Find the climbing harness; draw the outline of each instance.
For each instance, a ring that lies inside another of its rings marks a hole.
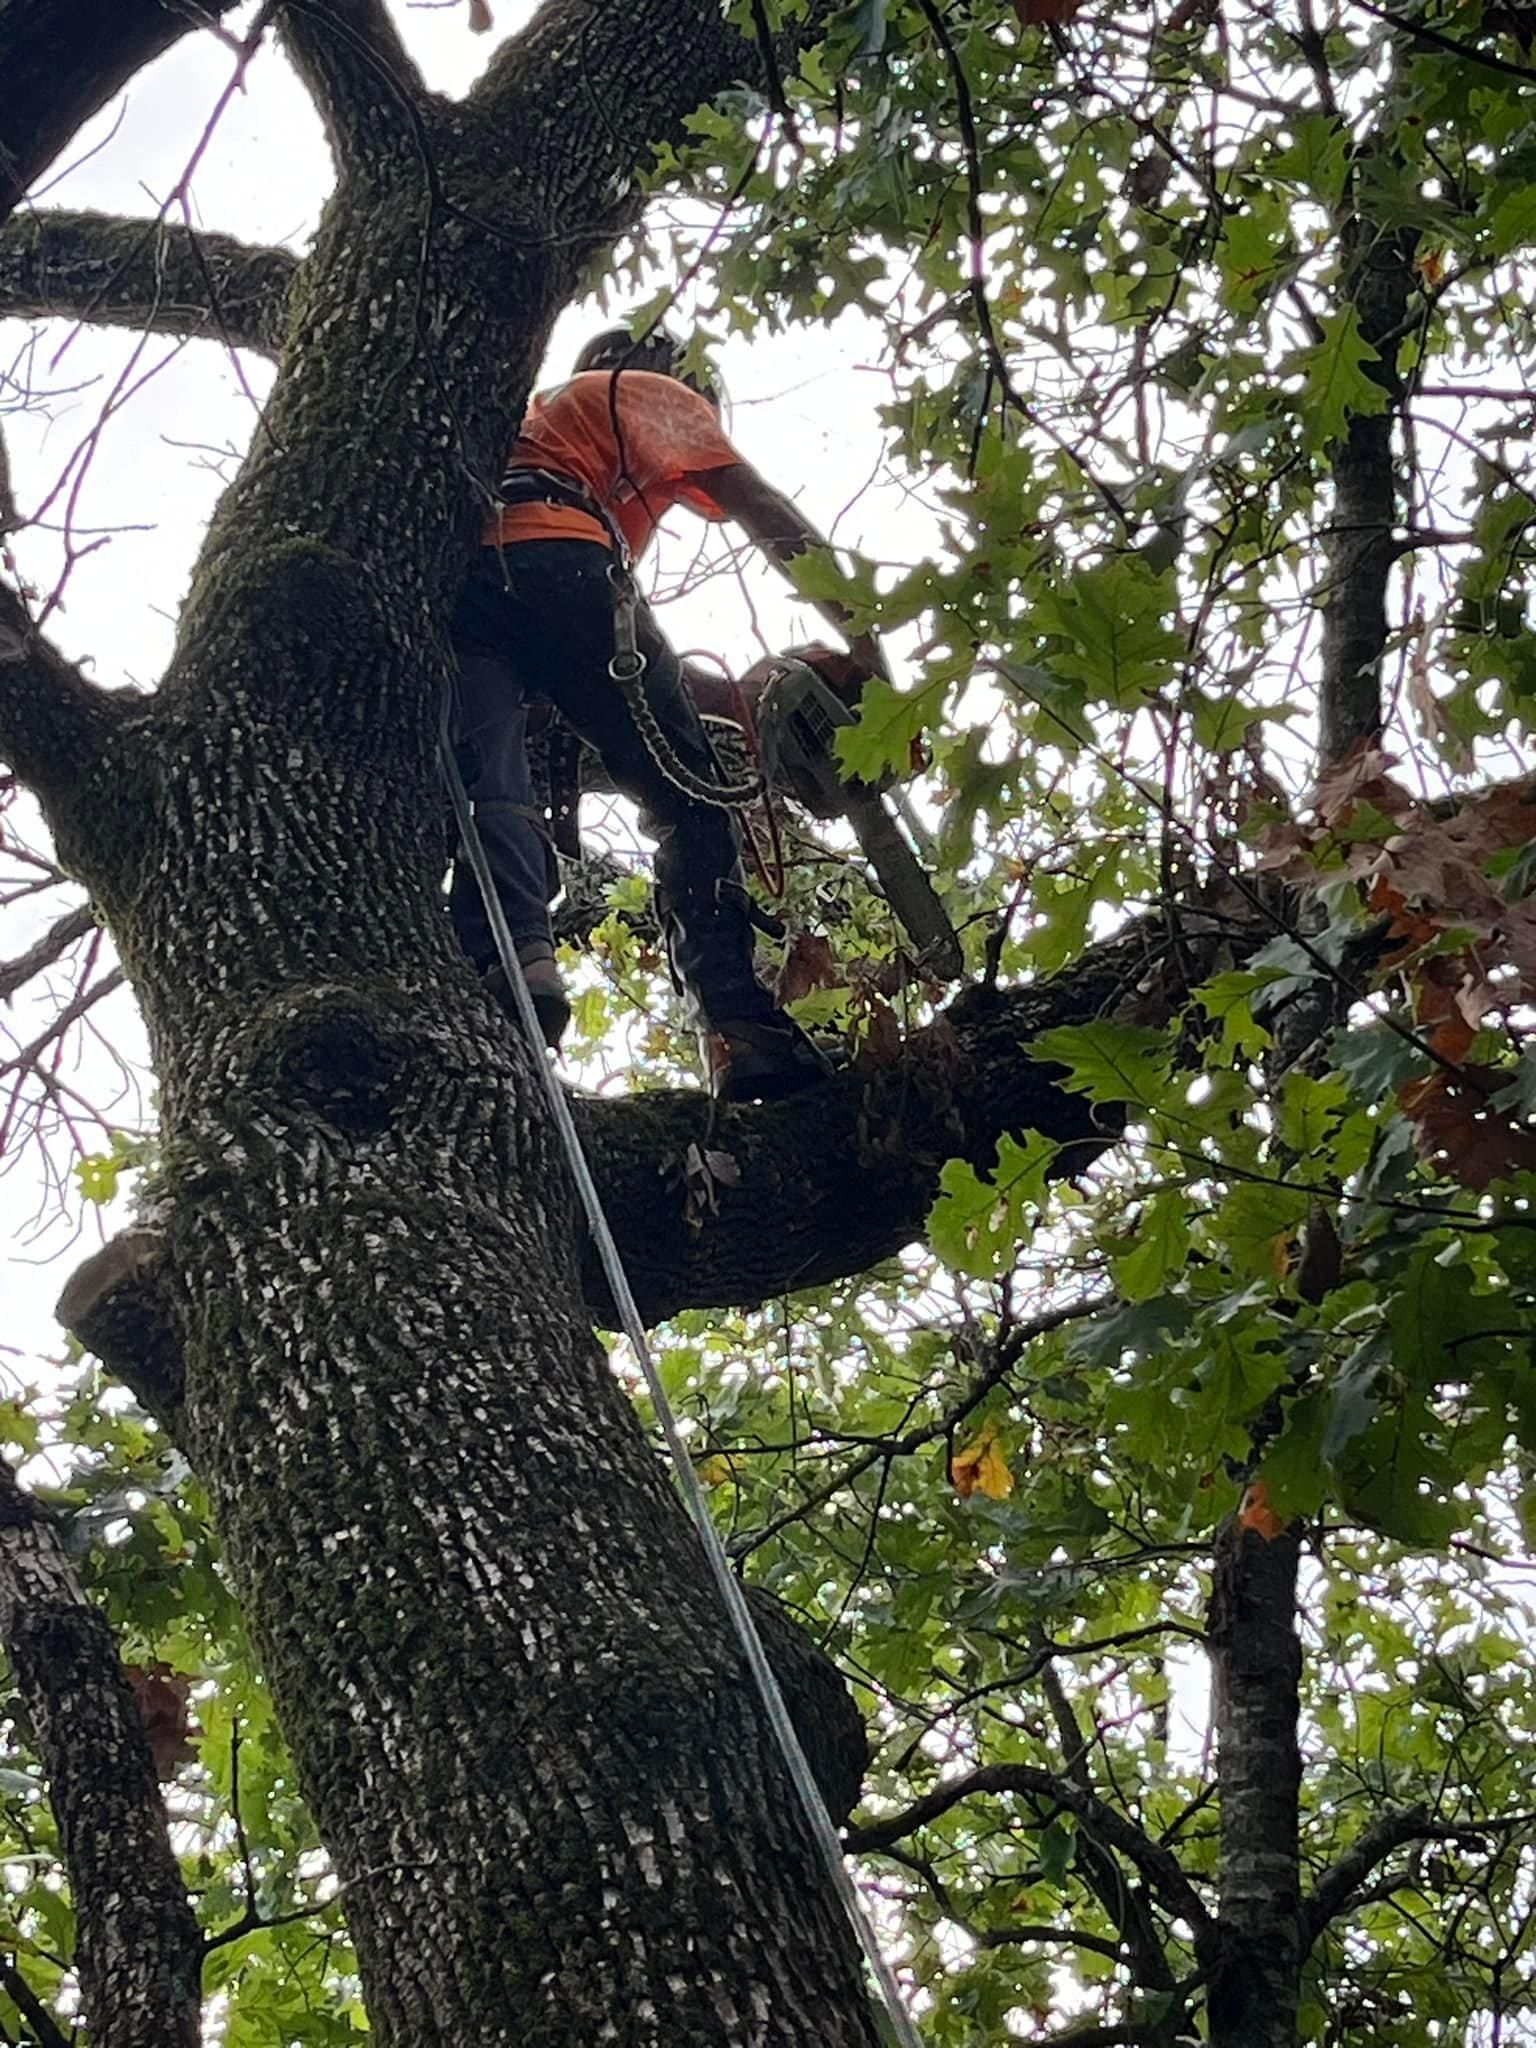
[[[798,1737],[757,1628],[708,1507],[703,1488],[683,1442],[564,1091],[546,1054],[534,1005],[494,883],[452,743],[450,702],[444,699],[438,752],[463,848],[484,903],[502,969],[506,976],[523,1030],[534,1048],[548,1099],[621,1328],[642,1371],[688,1513],[695,1524],[713,1578],[801,1804],[813,1840],[854,1929],[876,1985],[888,2024],[901,2048],[922,2048],[921,2038],[902,2001],[893,1972],[883,1956],[844,1859],[839,1839]]]
[[[613,614],[614,651],[606,671],[620,690],[643,743],[659,773],[677,791],[695,803],[734,812],[757,802],[764,790],[761,778],[755,776],[734,782],[702,776],[681,760],[658,721],[645,692],[646,658],[637,641],[641,597],[633,575],[629,547],[611,512],[577,481],[554,472],[530,467],[511,470],[501,480],[499,495],[502,505],[542,501],[576,510],[597,523],[607,533],[613,553],[607,571]]]

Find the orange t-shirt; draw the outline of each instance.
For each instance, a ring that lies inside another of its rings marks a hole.
[[[643,551],[660,519],[679,501],[714,522],[727,517],[694,478],[710,470],[739,465],[744,460],[723,433],[716,410],[701,394],[672,377],[639,370],[581,372],[560,386],[534,396],[508,463],[508,472],[534,467],[577,481],[610,513],[635,557]],[[544,539],[597,539],[611,546],[609,535],[597,522],[573,507],[540,501],[505,506],[484,535],[488,546]]]

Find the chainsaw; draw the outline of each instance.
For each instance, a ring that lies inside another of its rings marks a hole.
[[[855,722],[858,671],[848,658],[822,646],[807,646],[759,661],[732,687],[692,663],[685,663],[685,679],[719,755],[735,760],[752,750],[733,697],[743,698],[755,724],[758,765],[769,792],[790,798],[815,819],[846,819],[896,915],[916,947],[920,970],[937,981],[951,981],[963,974],[962,948],[950,919],[918,857],[885,804],[891,781],[874,784],[845,776],[835,759],[836,734]],[[927,841],[920,825],[897,791],[893,796],[905,827],[920,847]]]

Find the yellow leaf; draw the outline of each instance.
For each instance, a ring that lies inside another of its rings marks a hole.
[[[998,1427],[996,1421],[988,1421],[975,1439],[955,1456],[951,1465],[951,1479],[960,1498],[967,1499],[978,1490],[991,1499],[1002,1500],[1011,1492],[1014,1482],[1010,1468],[995,1442]]]

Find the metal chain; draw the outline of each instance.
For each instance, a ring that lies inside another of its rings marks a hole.
[[[713,1578],[803,1810],[815,1846],[858,1939],[876,1987],[885,2018],[900,2048],[924,2048],[854,1885],[835,1828],[798,1737],[745,1596],[711,1514],[701,1482],[681,1436],[563,1088],[546,1054],[541,1030],[452,746],[451,705],[445,700],[440,731],[440,759],[462,844],[483,900],[500,963],[510,985],[521,1024],[532,1046],[620,1325],[639,1363],[687,1510],[694,1523]]]
[[[638,593],[628,565],[619,556],[607,569],[608,578],[613,594],[615,651],[608,665],[608,675],[621,691],[634,724],[658,772],[680,794],[707,807],[729,811],[742,810],[757,802],[765,792],[762,778],[754,777],[733,783],[700,776],[680,759],[657,719],[645,692],[646,657],[638,646]]]

